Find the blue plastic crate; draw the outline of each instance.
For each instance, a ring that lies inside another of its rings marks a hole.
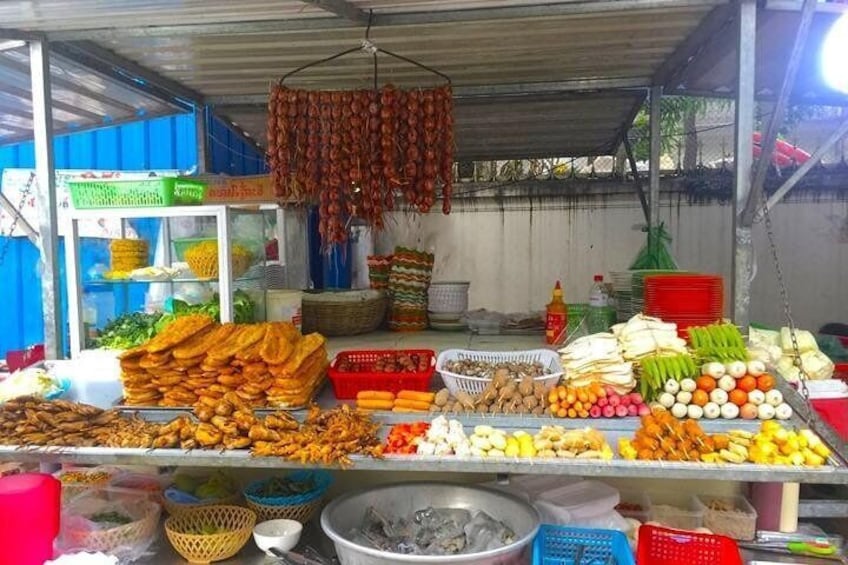
[[[261,497],[259,493],[264,484],[271,479],[259,480],[249,485],[244,491],[245,497],[253,503],[268,506],[292,506],[305,504],[323,496],[332,482],[332,477],[329,473],[322,471],[296,471],[286,476],[290,479],[296,481],[304,481],[312,478],[315,485],[314,489],[306,493],[283,497]]]
[[[635,565],[634,557],[627,538],[622,532],[611,530],[576,528],[562,526],[542,525],[534,543],[533,565],[574,565],[579,545],[584,547],[581,561],[581,565],[607,565],[610,555],[615,558],[614,565]]]

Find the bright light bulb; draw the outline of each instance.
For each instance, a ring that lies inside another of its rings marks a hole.
[[[838,19],[828,32],[823,43],[821,56],[822,72],[825,83],[832,89],[848,94],[848,13]]]

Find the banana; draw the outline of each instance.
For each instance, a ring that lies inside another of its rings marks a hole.
[[[727,462],[736,463],[744,463],[748,457],[744,457],[737,453],[735,453],[726,449],[722,449],[719,453],[720,458]]]
[[[749,454],[747,448],[735,442],[731,441],[728,447],[728,450],[735,454],[736,454],[743,458],[743,460],[747,460]]]
[[[730,438],[731,444],[736,444],[745,447],[750,447],[753,443],[751,439],[744,438],[731,436]]]
[[[754,433],[744,430],[738,429],[728,431],[728,435],[734,438],[741,438],[750,440],[754,438]]]

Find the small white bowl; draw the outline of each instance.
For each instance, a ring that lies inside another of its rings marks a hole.
[[[253,530],[253,535],[256,545],[264,552],[269,555],[273,555],[270,551],[271,547],[283,552],[289,551],[295,547],[299,541],[303,530],[303,525],[298,521],[286,519],[277,519],[262,522],[256,525]]]

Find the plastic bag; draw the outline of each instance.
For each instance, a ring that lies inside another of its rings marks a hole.
[[[676,262],[670,253],[669,246],[672,240],[670,234],[665,230],[664,223],[660,223],[658,226],[642,228],[647,234],[647,243],[640,251],[632,265],[630,266],[630,270],[642,270],[646,269],[655,270],[678,270]]]
[[[63,553],[70,551],[102,552],[119,558],[121,563],[127,563],[150,556],[149,549],[156,539],[161,506],[150,500],[148,492],[113,488],[91,489],[64,504],[61,520],[61,529],[58,542],[59,548]]]

